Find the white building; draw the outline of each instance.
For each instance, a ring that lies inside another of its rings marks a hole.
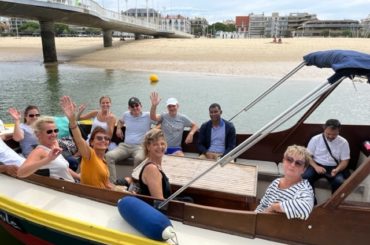
[[[168,15],[164,17],[163,17],[161,21],[161,23],[162,29],[167,30],[175,30],[184,32],[189,33],[191,33],[191,23],[188,17],[186,17],[179,15]]]

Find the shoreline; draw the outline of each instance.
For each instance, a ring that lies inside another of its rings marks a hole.
[[[261,77],[283,77],[303,61],[302,57],[308,53],[318,51],[332,49],[351,49],[361,52],[370,53],[369,39],[355,38],[284,38],[282,44],[272,43],[270,39],[207,39],[203,38],[191,39],[146,39],[134,41],[121,41],[114,37],[113,47],[103,48],[103,41],[101,37],[61,37],[56,39],[56,45],[58,60],[61,64],[79,65],[98,68],[131,71],[160,72],[182,72],[206,75],[223,75]],[[0,37],[0,62],[16,62],[26,61],[43,62],[41,37],[23,37],[19,38],[9,37]],[[311,67],[305,67],[303,72],[297,72],[298,77],[303,79],[312,78],[319,78],[332,74],[331,69],[318,70]]]

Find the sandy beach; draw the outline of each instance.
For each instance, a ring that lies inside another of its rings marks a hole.
[[[284,39],[282,44],[272,43],[270,39],[206,39],[202,38],[194,39],[149,39],[134,41],[120,41],[114,38],[113,47],[103,48],[103,38],[95,38],[83,37],[81,38],[56,38],[58,61],[88,66],[99,67],[109,69],[140,70],[147,71],[188,72],[214,74],[245,75],[256,76],[281,77],[290,71],[300,63],[305,54],[316,51],[334,49],[349,49],[367,53],[370,53],[369,39],[345,38],[298,38]],[[7,37],[0,39],[0,61],[43,61],[42,54],[41,37],[25,37],[19,38]],[[308,68],[298,74],[304,78],[331,74],[331,71]]]

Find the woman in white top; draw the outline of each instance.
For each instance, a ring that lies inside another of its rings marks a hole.
[[[15,108],[8,108],[8,112],[13,119],[14,124],[14,128],[13,139],[20,143],[20,148],[21,146],[23,156],[26,158],[38,143],[38,141],[31,126],[40,116],[40,112],[37,106],[29,105],[24,112],[24,122],[20,124],[21,118],[21,113]]]
[[[22,178],[30,175],[40,169],[49,169],[50,173],[50,177],[64,180],[74,182],[74,178],[79,180],[79,175],[70,169],[68,163],[61,154],[62,150],[59,146],[57,139],[58,130],[52,117],[40,117],[33,125],[35,135],[38,137],[39,144],[29,155],[25,162],[19,167],[17,175]]]
[[[86,105],[81,105],[79,109],[79,112],[77,116],[79,120],[93,119],[91,130],[89,135],[87,141],[89,141],[91,133],[98,126],[106,130],[107,134],[110,138],[112,138],[114,129],[116,122],[116,117],[110,110],[112,105],[111,98],[108,96],[103,96],[99,99],[100,109],[101,110],[94,110],[88,113],[81,115],[82,112],[86,109]],[[110,142],[110,146],[109,144],[108,150],[112,150],[113,149],[117,146],[114,142]]]
[[[294,145],[288,147],[284,155],[283,161],[284,177],[276,179],[271,183],[257,208],[256,207],[256,212],[278,213],[285,213],[288,219],[297,218],[307,220],[313,208],[314,204],[314,195],[312,187],[306,179],[302,179],[302,174],[308,166],[311,158],[305,147]]]

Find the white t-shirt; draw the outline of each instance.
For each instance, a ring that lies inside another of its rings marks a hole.
[[[308,144],[307,149],[311,154],[313,156],[313,160],[318,163],[325,166],[336,166],[337,164],[330,154],[326,146],[323,137],[323,133],[315,136],[310,140]],[[339,161],[346,160],[350,159],[350,149],[347,140],[339,135],[332,141],[327,140],[329,146],[334,157]]]
[[[150,130],[151,124],[150,113],[148,112],[142,112],[140,116],[135,117],[128,111],[123,114],[121,121],[125,124],[126,128],[125,133],[125,138],[124,143],[134,145],[140,145],[142,142],[146,133]]]
[[[14,165],[18,166],[22,165],[25,160],[25,158],[24,158],[19,155],[12,149],[0,138],[0,162],[1,162],[6,165]]]

